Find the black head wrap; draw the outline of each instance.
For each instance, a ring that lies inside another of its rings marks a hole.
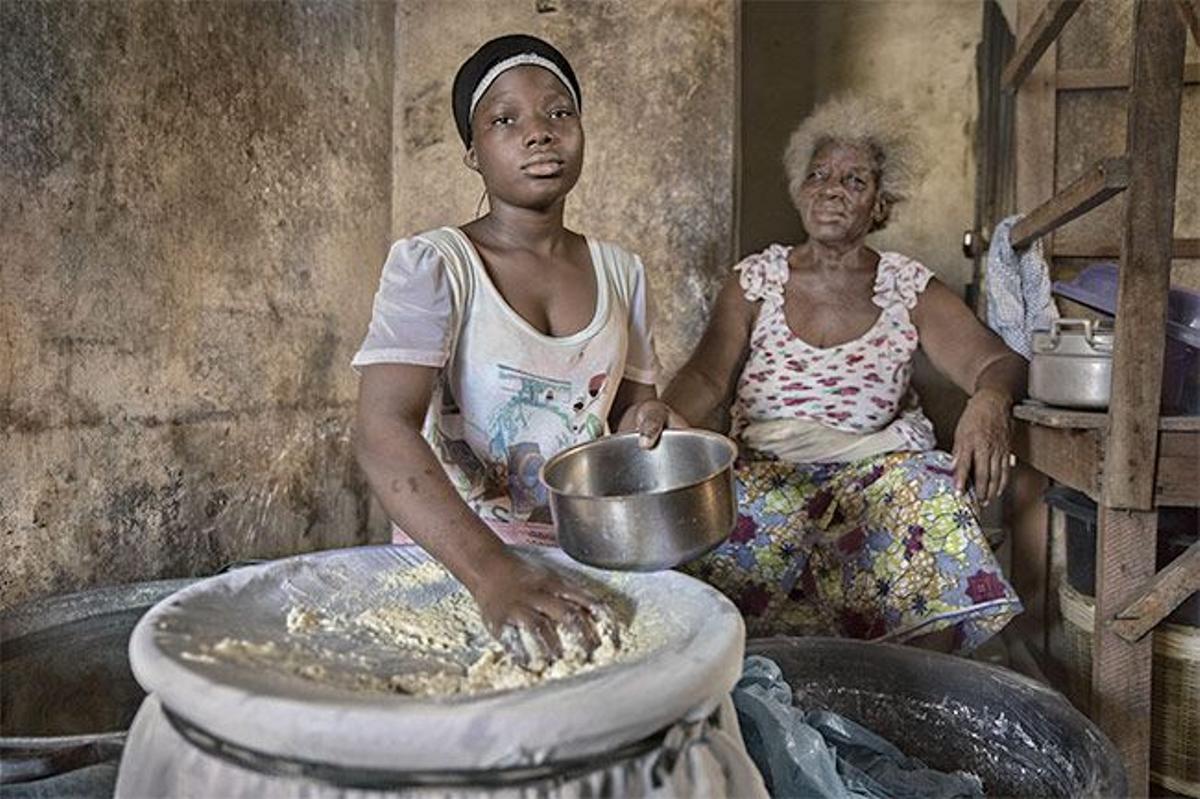
[[[483,91],[503,70],[528,63],[545,67],[565,81],[579,111],[581,104],[581,92],[576,76],[567,60],[555,47],[536,37],[520,34],[511,34],[488,41],[463,63],[455,76],[452,92],[453,114],[459,134],[465,146],[470,146],[471,140],[470,124],[473,111],[473,99],[478,102],[477,91],[485,80]],[[511,59],[512,63],[493,74],[493,70]],[[522,55],[533,57],[525,62],[521,60]]]

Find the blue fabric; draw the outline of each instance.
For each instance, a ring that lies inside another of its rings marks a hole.
[[[769,792],[776,797],[815,797],[821,799],[952,799],[984,796],[980,779],[974,775],[958,772],[949,774],[930,769],[919,760],[906,756],[894,745],[865,728],[837,714],[821,710],[806,712],[792,704],[792,691],[776,662],[761,656],[746,657],[742,676],[733,691],[733,698],[748,752],[765,779]]]
[[[1011,229],[1021,216],[1011,216],[1000,222],[994,230],[989,248],[985,281],[987,301],[987,324],[1001,336],[1007,346],[1029,360],[1032,353],[1032,335],[1035,330],[1046,330],[1059,315],[1051,296],[1051,284],[1049,270],[1043,252],[1043,244],[1039,239],[1018,254],[1011,245]]]

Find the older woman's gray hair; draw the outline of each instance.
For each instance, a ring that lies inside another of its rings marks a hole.
[[[914,120],[895,103],[865,96],[842,96],[826,101],[801,122],[791,135],[783,160],[788,180],[788,188],[794,204],[799,206],[800,189],[805,179],[812,158],[820,148],[830,144],[852,145],[866,149],[874,160],[877,185],[883,204],[883,217],[872,224],[872,231],[884,228],[889,220],[893,206],[909,197],[922,169],[920,149],[914,138]]]

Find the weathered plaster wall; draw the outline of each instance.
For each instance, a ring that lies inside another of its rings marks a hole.
[[[929,0],[884,3],[873,0],[747,0],[743,8],[742,89],[743,95],[742,138],[744,170],[741,187],[740,250],[747,254],[773,241],[796,241],[803,231],[788,197],[781,159],[790,131],[822,100],[844,93],[863,93],[899,99],[920,121],[915,133],[928,156],[928,173],[912,199],[898,208],[893,224],[870,240],[878,248],[901,250],[923,261],[953,288],[959,289],[971,279],[971,263],[961,254],[961,236],[973,223],[975,168],[973,140],[977,111],[975,51],[982,34],[982,9],[978,3]]]
[[[450,88],[457,66],[486,39],[509,32],[528,32],[553,42],[570,60],[581,82],[587,146],[583,176],[568,201],[568,224],[585,233],[617,242],[643,256],[658,311],[658,348],[669,376],[690,353],[706,320],[705,304],[711,285],[732,259],[736,105],[736,0],[417,0],[403,4],[397,26],[394,233],[398,237],[440,225],[464,223],[474,217],[482,189],[481,180],[461,163],[462,149],[450,113]]]
[[[0,2],[0,537],[0,607],[37,595],[126,580],[207,572],[228,561],[364,542],[367,536],[366,492],[348,454],[346,429],[357,384],[346,364],[358,341],[389,232],[393,10],[390,4],[318,1],[289,3],[29,2]]]

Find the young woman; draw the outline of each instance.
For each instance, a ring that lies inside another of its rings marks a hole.
[[[461,227],[444,227],[395,242],[385,264],[368,334],[353,362],[361,371],[355,452],[376,495],[395,524],[394,541],[415,541],[447,567],[473,595],[491,632],[507,644],[529,638],[550,658],[561,652],[557,629],[571,625],[592,643],[597,599],[586,590],[519,557],[510,544],[555,544],[544,490],[538,479],[539,465],[561,449],[599,437],[613,427],[633,428],[641,416],[660,428],[666,408],[654,399],[657,369],[643,266],[638,258],[615,245],[590,239],[563,226],[564,203],[581,172],[584,150],[579,84],[568,62],[553,46],[532,36],[510,35],[487,42],[461,66],[453,85],[453,114],[464,145],[464,164],[482,177],[489,203],[489,213]]]

